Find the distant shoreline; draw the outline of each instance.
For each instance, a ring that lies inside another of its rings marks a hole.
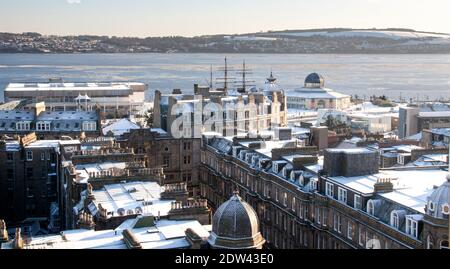
[[[382,52],[361,52],[357,51],[353,52],[312,52],[308,53],[294,52],[226,52],[228,51],[220,52],[197,52],[199,51],[191,52],[126,52],[103,52],[99,51],[89,52],[27,52],[6,52],[0,51],[0,55],[9,54],[21,54],[44,55],[78,55],[101,54],[112,54],[110,55],[119,54],[158,54],[162,55],[179,54],[241,54],[280,55],[450,55],[450,51],[444,52]]]

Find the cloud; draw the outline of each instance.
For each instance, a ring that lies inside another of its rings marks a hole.
[[[81,0],[66,0],[68,4],[80,4],[81,2]]]

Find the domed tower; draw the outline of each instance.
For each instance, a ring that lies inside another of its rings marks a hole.
[[[240,197],[236,191],[231,198],[220,206],[214,215],[212,223],[212,231],[210,237],[208,238],[208,242],[213,248],[222,249],[261,249],[265,241],[260,232],[259,225],[259,221],[256,213],[253,208]]]
[[[432,195],[428,199],[427,208],[426,213],[430,216],[434,218],[440,219],[444,219],[448,220],[450,212],[450,173],[447,177],[447,181],[439,187],[433,191]]]
[[[308,75],[305,80],[305,88],[324,88],[325,84],[324,86],[325,82],[323,76],[317,73],[312,73]]]
[[[427,204],[425,208],[426,213],[425,220],[425,225],[424,229],[425,233],[424,237],[426,248],[431,249],[449,249],[449,239],[450,229],[449,225],[450,209],[450,168],[447,177],[447,181],[440,186],[434,189],[431,195],[427,199]]]

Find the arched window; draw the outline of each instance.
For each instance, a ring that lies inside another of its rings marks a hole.
[[[367,213],[373,216],[375,215],[375,204],[373,200],[369,200],[367,203]]]
[[[449,248],[449,244],[448,240],[442,240],[440,244],[440,249],[447,249]]]
[[[398,211],[393,211],[391,212],[390,225],[393,227],[397,229],[399,228],[399,216],[397,212]]]
[[[427,236],[427,242],[426,240],[427,245],[427,249],[433,249],[434,247],[434,241],[432,236],[431,234]]]
[[[450,213],[450,207],[448,203],[444,204],[442,206],[442,213],[445,215],[449,215]]]
[[[434,212],[436,207],[436,204],[432,201],[430,201],[428,205],[428,208],[430,212]]]

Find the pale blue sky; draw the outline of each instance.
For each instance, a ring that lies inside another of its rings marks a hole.
[[[328,27],[378,28],[395,27],[412,28],[418,30],[442,32],[450,33],[450,0],[293,0],[0,0],[0,32],[19,32],[32,31],[47,34],[87,34],[127,36],[158,36],[177,35],[192,36],[206,34],[231,34],[272,30],[301,29]]]

